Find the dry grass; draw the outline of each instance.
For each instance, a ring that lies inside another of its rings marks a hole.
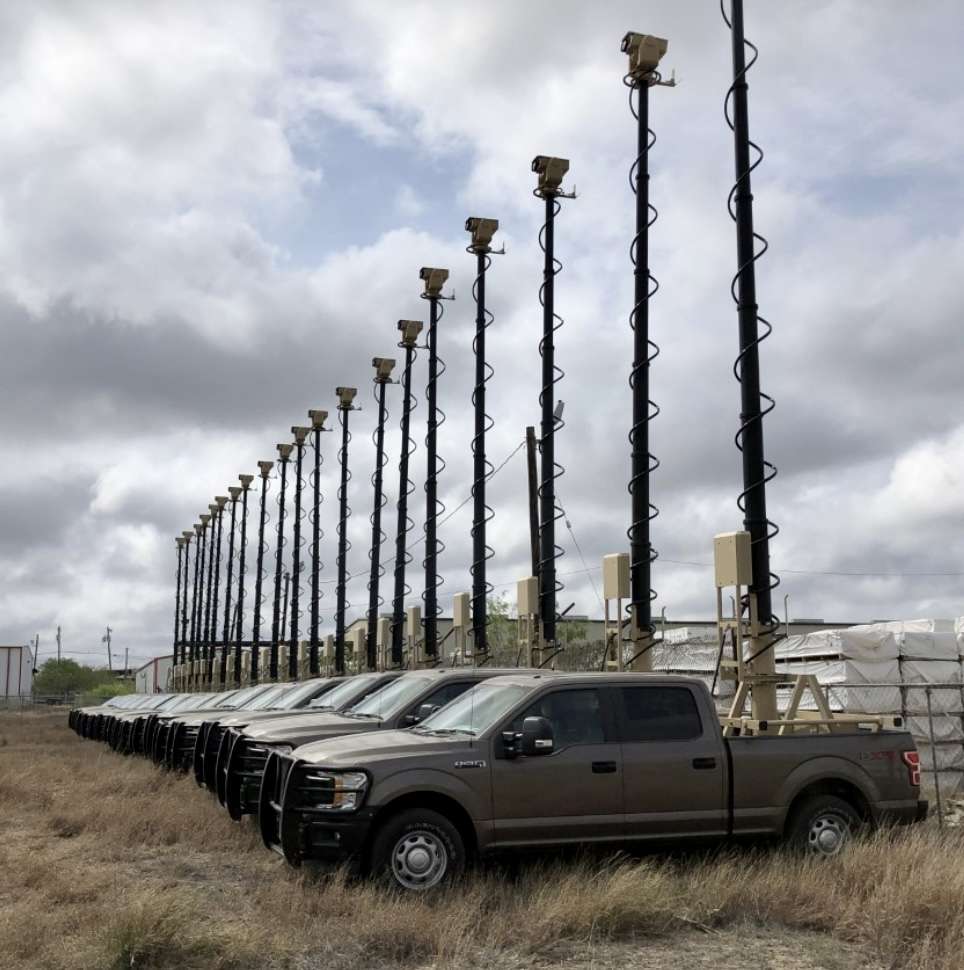
[[[431,899],[404,898],[335,876],[292,871],[260,846],[252,825],[237,826],[188,778],[165,775],[141,759],[123,759],[96,742],[82,742],[67,730],[63,714],[0,716],[0,966],[79,970],[111,968],[204,968],[434,966],[531,966],[534,962],[573,966],[619,965],[630,948],[635,966],[680,966],[657,958],[668,942],[692,948],[694,932],[715,967],[736,965],[755,940],[769,957],[781,946],[793,956],[763,966],[844,968],[849,966],[942,970],[964,966],[964,834],[941,835],[931,826],[863,843],[836,864],[816,864],[775,853],[740,851],[701,858],[528,863],[512,875],[490,866],[450,893]],[[818,963],[812,957],[824,934],[829,942]],[[727,939],[733,946],[733,963],[727,962]]]

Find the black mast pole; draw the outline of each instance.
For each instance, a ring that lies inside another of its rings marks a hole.
[[[283,633],[281,626],[281,615],[280,611],[283,576],[283,552],[285,541],[284,533],[287,468],[294,445],[286,443],[280,443],[276,446],[280,456],[280,486],[278,502],[279,511],[277,529],[275,578],[271,648],[269,674],[271,681],[278,680],[278,658],[280,639]]]
[[[197,619],[195,631],[195,642],[194,659],[199,662],[206,659],[206,649],[204,637],[204,608],[208,597],[206,583],[207,551],[207,527],[210,520],[210,513],[203,513],[199,517],[201,523],[200,544],[200,568],[198,584],[198,596]]]
[[[172,666],[176,668],[179,660],[178,654],[180,638],[179,634],[180,624],[182,565],[185,542],[183,535],[175,538],[177,549],[177,564],[174,627]]]
[[[213,577],[213,594],[208,625],[209,653],[206,675],[209,686],[213,684],[214,676],[214,668],[217,652],[217,632],[220,588],[221,550],[223,527],[223,518],[224,506],[227,501],[227,496],[216,496],[215,503],[212,507],[212,537],[214,541],[211,558]]]
[[[257,684],[260,676],[259,662],[260,656],[261,609],[263,597],[264,563],[265,547],[264,537],[267,511],[266,504],[269,475],[274,466],[274,461],[258,461],[262,483],[260,499],[260,513],[259,518],[257,564],[255,582],[255,599],[252,638],[250,678],[251,684]]]
[[[312,409],[307,413],[312,422],[314,458],[313,481],[312,554],[311,603],[309,660],[309,675],[315,677],[320,674],[319,651],[320,642],[319,638],[320,578],[321,563],[320,556],[320,541],[321,537],[320,518],[321,495],[320,486],[321,456],[321,436],[328,411]]]
[[[743,0],[731,0],[728,24],[731,28],[733,81],[725,100],[725,117],[734,134],[735,183],[730,195],[728,208],[736,226],[738,268],[730,289],[738,312],[740,352],[734,368],[741,389],[741,413],[736,442],[742,456],[743,490],[737,502],[744,514],[744,527],[751,537],[752,582],[749,587],[750,603],[755,599],[760,632],[769,642],[756,646],[750,659],[752,672],[765,674],[773,672],[773,633],[779,622],[773,615],[771,593],[780,580],[770,569],[769,541],[779,530],[767,517],[766,484],[776,475],[776,468],[765,459],[763,417],[774,408],[774,400],[760,389],[759,343],[771,332],[771,326],[758,312],[755,278],[755,262],[766,248],[766,241],[754,230],[751,179],[751,173],[763,158],[763,152],[749,137],[747,71],[757,59],[757,49],[744,39]],[[770,686],[763,689],[754,689],[752,696],[753,716],[771,720],[776,714],[776,689]],[[753,51],[750,63],[746,63],[746,47]],[[760,253],[754,252],[757,239],[761,244]],[[751,146],[757,154],[751,161]],[[759,657],[760,661],[754,666],[752,660]]]
[[[290,638],[288,658],[288,670],[289,680],[294,681],[299,680],[300,670],[299,642],[300,628],[301,531],[303,476],[303,462],[306,438],[312,429],[301,426],[292,426],[292,432],[295,438],[296,463],[295,468],[295,503],[293,533],[292,572],[292,588]]]
[[[349,412],[354,409],[352,402],[357,392],[357,388],[347,387],[337,387],[336,392],[339,401],[338,406],[339,418],[342,428],[342,443],[339,453],[340,475],[337,573],[335,656],[335,676],[345,675],[345,627],[348,541],[347,536],[348,519],[350,515],[347,492],[350,475],[348,464],[348,447],[351,437],[349,430]]]
[[[184,578],[182,592],[182,598],[181,621],[182,625],[181,634],[181,643],[179,655],[179,661],[182,666],[186,662],[189,640],[188,590],[190,574],[190,555],[191,541],[194,536],[193,530],[182,531],[182,537],[184,541],[185,554],[184,569]]]
[[[236,611],[236,620],[234,666],[234,675],[235,685],[240,688],[242,683],[243,627],[245,595],[247,533],[248,499],[250,488],[255,476],[248,474],[240,474],[239,478],[242,490],[242,509],[239,546],[238,592]]]
[[[201,546],[201,523],[194,523],[194,528],[196,540],[195,545],[194,565],[192,583],[192,593],[190,623],[190,630],[188,642],[188,659],[192,664],[195,659],[197,612],[200,552]]]
[[[487,543],[487,524],[494,514],[486,502],[486,481],[492,467],[486,452],[486,435],[493,425],[492,418],[486,413],[486,385],[493,373],[486,356],[486,332],[494,317],[486,308],[486,273],[491,261],[491,240],[500,223],[494,219],[470,217],[464,226],[471,234],[471,242],[466,251],[476,256],[476,277],[473,287],[473,295],[476,305],[476,325],[473,347],[475,358],[475,382],[472,395],[474,411],[474,433],[471,445],[473,457],[473,517],[471,530],[472,546],[472,581],[471,619],[473,654],[484,659],[488,652],[487,625],[487,599],[491,589],[487,579],[487,561],[493,553]]]
[[[406,546],[407,533],[412,524],[407,512],[408,495],[415,489],[408,476],[411,443],[409,430],[412,405],[411,382],[416,342],[422,328],[422,322],[402,320],[397,325],[403,337],[399,344],[405,351],[405,369],[402,376],[403,392],[403,406],[401,422],[401,454],[399,468],[400,479],[397,508],[397,523],[392,628],[391,662],[394,667],[400,667],[403,660],[404,609],[404,597],[409,590],[405,580],[406,567],[409,557]]]
[[[629,384],[632,390],[631,471],[629,490],[631,496],[630,555],[630,607],[633,619],[633,663],[636,669],[651,669],[650,651],[653,642],[652,601],[657,597],[652,585],[652,564],[658,556],[651,543],[650,526],[658,511],[651,501],[651,475],[660,464],[650,450],[649,424],[660,411],[650,397],[650,364],[660,351],[649,335],[649,300],[659,286],[649,271],[649,230],[656,217],[656,211],[649,201],[649,152],[656,139],[649,127],[649,88],[659,84],[673,84],[661,80],[658,65],[667,48],[666,40],[630,31],[622,39],[621,50],[629,56],[629,67],[623,83],[630,89],[630,108],[637,122],[637,154],[630,173],[630,183],[635,196],[635,232],[630,250],[634,280],[634,304],[630,319],[633,336],[634,355]]]
[[[384,444],[386,416],[386,396],[387,386],[391,381],[391,372],[395,365],[393,358],[373,358],[375,393],[378,411],[375,439],[376,461],[371,480],[374,492],[371,520],[372,536],[370,551],[369,598],[366,645],[366,665],[369,670],[377,670],[377,635],[378,613],[382,600],[380,594],[380,579],[383,572],[380,561],[381,545],[385,535],[381,527],[381,515],[385,502],[383,490],[383,467],[386,462]]]
[[[534,194],[544,200],[545,220],[540,239],[544,254],[544,266],[540,297],[543,307],[543,334],[539,345],[542,358],[542,387],[539,399],[541,406],[541,484],[539,493],[541,502],[540,541],[541,558],[540,595],[542,636],[547,648],[554,649],[556,639],[557,591],[556,562],[560,551],[555,542],[555,521],[561,514],[555,502],[555,480],[562,471],[555,461],[555,433],[563,427],[562,418],[555,413],[555,385],[563,373],[555,364],[554,332],[562,322],[554,312],[554,279],[559,267],[554,255],[554,219],[560,208],[561,182],[569,167],[568,160],[538,155],[532,162],[532,170],[538,174],[538,184]]]
[[[424,290],[420,297],[429,301],[429,327],[427,336],[428,354],[428,379],[426,387],[427,412],[426,453],[427,466],[425,486],[426,506],[424,529],[426,552],[423,564],[425,572],[425,586],[423,594],[424,614],[424,654],[427,660],[434,660],[438,653],[438,589],[441,584],[437,569],[438,557],[443,548],[437,537],[437,517],[444,509],[437,497],[438,474],[446,465],[437,453],[437,431],[444,418],[437,405],[437,391],[438,379],[445,370],[444,362],[439,361],[437,350],[438,327],[442,314],[441,291],[449,275],[448,269],[424,267],[419,272],[424,284]]]
[[[231,641],[231,617],[233,573],[235,541],[237,502],[242,490],[239,486],[229,486],[230,513],[228,557],[225,590],[225,605],[222,629],[222,639],[223,643],[220,666],[220,681],[223,688],[227,688],[228,668],[228,659]]]

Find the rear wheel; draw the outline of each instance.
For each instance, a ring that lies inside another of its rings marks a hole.
[[[387,821],[378,831],[372,844],[371,867],[373,876],[388,886],[409,891],[424,891],[451,883],[464,872],[466,860],[464,842],[457,828],[444,816],[432,810],[415,808],[405,811]]]
[[[831,858],[840,854],[851,842],[863,824],[859,815],[852,805],[838,797],[830,795],[818,795],[807,799],[796,809],[788,827],[788,842],[795,848],[817,858]]]

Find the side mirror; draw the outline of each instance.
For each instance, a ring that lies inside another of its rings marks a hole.
[[[409,725],[416,725],[426,719],[440,709],[440,705],[435,705],[428,703],[422,703],[414,714],[407,715],[404,722]]]
[[[551,754],[554,748],[554,741],[552,725],[546,717],[536,716],[524,718],[521,736],[521,745],[522,755],[533,756]]]

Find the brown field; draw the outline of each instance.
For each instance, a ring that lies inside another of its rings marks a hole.
[[[402,898],[341,877],[292,870],[262,847],[251,825],[236,826],[189,777],[165,775],[140,758],[122,758],[96,742],[81,742],[68,729],[64,712],[0,715],[0,967],[108,970],[124,968],[366,968],[370,967],[615,968],[842,970],[859,967],[943,970],[964,967],[964,836],[958,830],[942,835],[930,824],[899,835],[866,840],[835,864],[814,864],[775,852],[743,850],[705,858],[532,861],[509,872],[491,864],[446,895],[424,899]]]

